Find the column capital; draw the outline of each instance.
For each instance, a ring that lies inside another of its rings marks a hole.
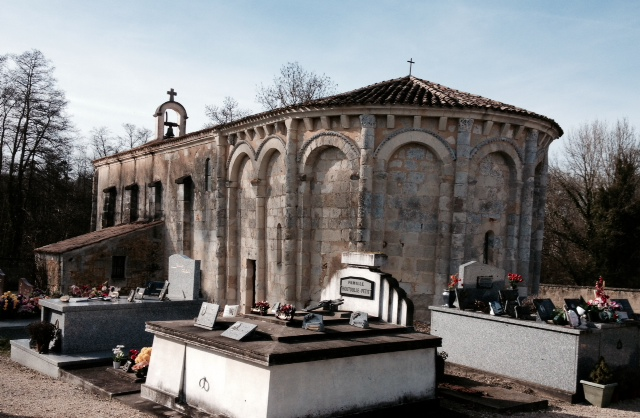
[[[461,118],[460,120],[459,118],[458,130],[461,132],[471,132],[472,126],[473,128],[474,119],[470,118]]]
[[[362,129],[363,128],[376,128],[376,120],[375,115],[367,114],[365,115],[360,115],[359,117]]]

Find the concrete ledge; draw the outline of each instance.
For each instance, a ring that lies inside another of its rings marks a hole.
[[[91,365],[106,364],[111,362],[112,351],[93,352],[74,354],[41,354],[30,348],[28,339],[11,340],[11,359],[16,362],[30,368],[57,379],[60,377],[60,368],[86,367]]]

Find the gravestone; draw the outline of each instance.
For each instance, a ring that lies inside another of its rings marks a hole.
[[[471,261],[463,264],[459,267],[459,275],[465,288],[489,288],[489,281],[491,284],[490,288],[498,290],[505,288],[505,270],[475,261]],[[481,286],[477,286],[479,282]]]
[[[221,336],[233,339],[239,341],[246,337],[248,335],[252,333],[257,327],[257,325],[248,323],[240,322],[236,322],[236,323],[223,332]]]
[[[194,325],[198,327],[210,330],[213,330],[218,312],[219,312],[219,305],[206,302],[203,302],[198,316],[195,321]]]
[[[356,327],[362,328],[364,329],[369,328],[368,315],[367,313],[361,312],[353,312],[350,317],[350,319],[349,324]]]
[[[19,285],[18,292],[19,294],[27,296],[32,294],[34,289],[34,286],[25,278],[20,278],[19,281]]]
[[[169,257],[169,271],[168,275],[169,281],[169,286],[167,294],[167,298],[174,301],[181,300],[195,300],[199,298],[201,273],[200,268],[200,260],[194,260],[184,255],[178,254],[174,254]]]

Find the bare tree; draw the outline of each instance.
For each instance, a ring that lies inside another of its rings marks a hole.
[[[205,127],[211,127],[216,125],[228,123],[242,118],[251,114],[253,112],[248,109],[244,109],[240,108],[238,102],[231,97],[228,96],[224,98],[222,106],[212,105],[206,105],[205,112],[210,121]]]
[[[638,271],[633,262],[640,254],[635,250],[637,241],[640,237],[640,141],[634,130],[626,120],[621,120],[612,128],[606,124],[598,121],[583,125],[566,137],[562,158],[550,164],[545,225],[545,245],[543,259],[545,281],[585,284],[590,283],[599,275],[608,275],[612,285],[629,285],[631,279],[636,280]]]
[[[122,124],[125,134],[121,136],[118,136],[118,148],[120,151],[135,148],[142,145],[148,141],[152,136],[152,132],[149,128],[137,127],[136,125],[129,123]]]
[[[305,102],[334,94],[337,86],[330,77],[323,74],[319,75],[313,72],[303,69],[298,62],[290,62],[280,68],[280,75],[274,78],[272,86],[266,86],[261,85],[257,89],[256,99],[266,110],[272,110],[280,107],[284,107]]]

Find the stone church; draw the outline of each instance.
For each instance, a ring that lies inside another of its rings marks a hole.
[[[530,290],[536,291],[540,273],[549,144],[564,133],[555,120],[523,109],[410,76],[379,83],[337,95],[249,116],[240,120],[191,133],[186,132],[187,112],[169,90],[170,99],[156,109],[157,138],[140,147],[95,161],[94,196],[91,233],[37,249],[36,255],[52,286],[65,290],[72,284],[109,282],[116,285],[130,287],[166,278],[168,256],[177,252],[201,261],[202,297],[220,304],[239,304],[245,312],[257,300],[289,302],[301,307],[319,298],[334,273],[342,267],[341,254],[349,251],[382,252],[389,258],[383,272],[392,274],[413,304],[416,319],[428,319],[428,305],[439,304],[449,276],[464,262],[474,260],[522,274]]]

